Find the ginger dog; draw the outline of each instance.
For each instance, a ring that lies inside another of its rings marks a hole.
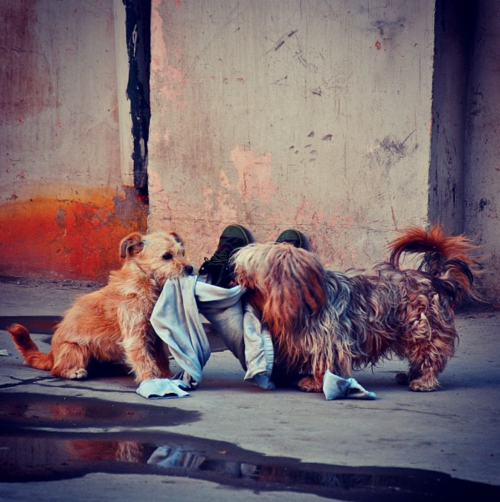
[[[427,232],[419,228],[410,228],[390,245],[390,260],[375,267],[372,273],[326,271],[317,257],[311,252],[285,244],[251,244],[238,251],[233,258],[237,283],[248,288],[248,300],[260,312],[262,320],[268,327],[274,343],[276,376],[286,383],[300,377],[299,386],[304,391],[321,392],[326,369],[345,378],[351,376],[351,371],[373,365],[385,358],[395,356],[408,361],[410,370],[397,376],[398,383],[409,385],[412,391],[431,391],[439,387],[438,375],[453,355],[458,338],[454,321],[454,308],[465,296],[477,297],[472,288],[473,271],[477,268],[472,256],[475,246],[463,236],[447,236],[439,226]],[[404,269],[399,265],[402,253],[422,253],[423,261],[419,269]]]
[[[19,324],[13,324],[7,328],[27,365],[42,370],[50,370],[53,376],[69,379],[82,379],[87,377],[87,367],[91,360],[103,362],[122,362],[129,366],[135,377],[136,382],[170,376],[168,356],[162,340],[156,335],[149,322],[150,315],[166,280],[192,273],[193,267],[186,261],[184,243],[176,233],[156,232],[144,236],[134,232],[120,242],[120,256],[124,261],[122,269],[110,273],[108,284],[101,289],[79,297],[58,325],[52,339],[51,349],[48,354],[39,351],[25,327]]]

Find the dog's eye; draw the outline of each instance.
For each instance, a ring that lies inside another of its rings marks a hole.
[[[165,253],[162,258],[165,260],[171,260],[173,257],[174,256],[170,253]]]

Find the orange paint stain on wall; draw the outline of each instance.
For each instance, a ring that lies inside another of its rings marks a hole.
[[[122,238],[134,231],[145,232],[147,225],[147,207],[131,197],[135,192],[127,192],[122,196],[102,196],[102,190],[96,190],[92,197],[77,201],[61,198],[37,197],[0,204],[0,274],[6,276],[64,279],[75,279],[106,282],[109,272],[120,267],[119,252],[119,244]]]

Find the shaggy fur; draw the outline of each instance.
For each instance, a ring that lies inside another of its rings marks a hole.
[[[298,382],[303,391],[321,392],[324,373],[328,369],[335,374],[349,378],[351,371],[375,364],[382,359],[396,356],[409,362],[409,372],[397,376],[398,383],[408,384],[413,391],[432,391],[439,386],[437,375],[444,370],[448,360],[453,356],[458,338],[454,322],[454,306],[467,296],[476,297],[472,289],[474,263],[471,254],[475,246],[463,236],[447,236],[439,226],[427,232],[419,228],[411,228],[391,244],[389,262],[378,264],[371,273],[356,271],[345,273],[325,270],[317,257],[311,252],[285,244],[252,244],[241,249],[233,258],[237,283],[249,289],[248,300],[261,314],[262,320],[268,327],[274,342],[276,373],[290,380],[298,375],[307,375]],[[418,270],[404,270],[399,263],[403,253],[424,253],[423,263]]]
[[[193,268],[187,261],[183,242],[176,233],[157,232],[144,236],[138,233],[132,233],[120,242],[120,256],[124,261],[122,269],[111,272],[108,284],[100,290],[81,296],[67,312],[53,335],[50,352],[46,354],[39,351],[25,327],[19,324],[13,324],[7,328],[27,365],[42,370],[50,370],[53,376],[70,379],[82,379],[87,377],[87,368],[90,360],[125,362],[134,374],[137,382],[149,379],[170,376],[168,357],[161,340],[154,332],[148,320],[166,279],[193,273]]]

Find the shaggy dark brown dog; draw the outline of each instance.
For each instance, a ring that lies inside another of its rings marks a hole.
[[[166,280],[192,273],[193,268],[186,259],[183,241],[175,232],[156,232],[144,236],[138,233],[130,234],[120,242],[120,256],[124,261],[122,269],[111,272],[108,284],[100,290],[81,296],[67,312],[53,335],[50,352],[46,354],[39,351],[25,327],[19,324],[13,324],[7,328],[26,363],[34,368],[51,371],[54,376],[70,379],[87,378],[87,367],[91,360],[103,362],[123,362],[129,366],[137,382],[149,379],[169,376],[169,361],[162,341],[155,333],[149,321],[152,310]]]
[[[431,391],[440,386],[437,377],[454,353],[457,340],[454,318],[454,307],[467,296],[475,296],[472,287],[475,264],[472,256],[475,246],[463,236],[447,236],[439,226],[428,232],[419,228],[410,228],[390,245],[390,261],[377,265],[371,273],[355,271],[346,273],[325,270],[318,258],[311,252],[285,244],[251,244],[241,249],[233,258],[237,283],[248,289],[247,299],[259,311],[273,338],[277,373],[284,373],[287,378],[304,375],[298,386],[305,391],[321,392],[325,370],[349,378],[351,371],[375,364],[382,359],[396,356],[409,362],[409,372],[397,376],[398,383],[408,384],[413,391]],[[404,269],[399,265],[402,253],[423,253],[423,261],[419,269]]]

